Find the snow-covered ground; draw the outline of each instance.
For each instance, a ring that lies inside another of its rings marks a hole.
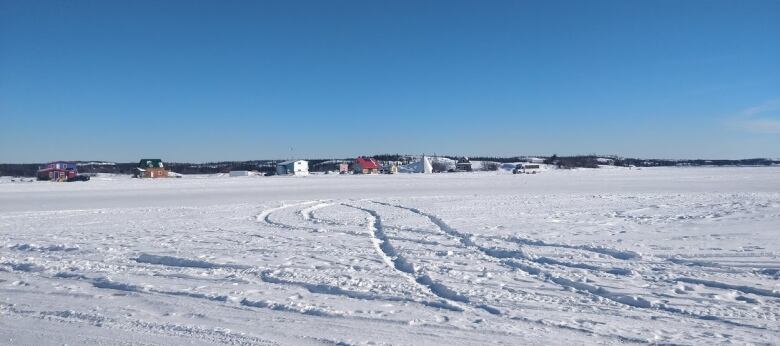
[[[679,343],[683,344],[746,343],[780,344],[780,167],[761,168],[690,168],[549,170],[537,175],[512,175],[505,172],[378,176],[240,177],[206,176],[159,180],[141,180],[102,175],[84,183],[22,182],[0,177],[0,344],[478,344]]]

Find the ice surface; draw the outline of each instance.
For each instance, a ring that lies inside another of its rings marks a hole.
[[[180,179],[142,180],[104,175],[85,183],[32,182],[0,177],[0,344],[521,344],[646,343],[707,344],[780,344],[780,168],[688,168],[548,170],[538,175],[515,175],[499,172],[357,176],[262,177],[186,176]]]

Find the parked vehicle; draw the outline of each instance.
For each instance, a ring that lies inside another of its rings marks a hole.
[[[90,180],[90,176],[86,175],[77,175],[67,179],[67,182],[85,181],[89,181]]]
[[[511,173],[516,174],[536,174],[540,168],[540,165],[536,164],[517,164]]]

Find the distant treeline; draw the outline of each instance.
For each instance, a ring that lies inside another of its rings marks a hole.
[[[185,174],[210,174],[226,172],[233,170],[254,170],[264,172],[270,172],[275,171],[275,163],[280,161],[243,161],[241,162],[226,162],[204,163],[198,164],[165,162],[166,167],[174,172]],[[79,164],[78,169],[79,173],[107,173],[131,175],[138,165],[137,161],[132,163],[98,164]],[[40,164],[0,164],[0,176],[12,176],[31,177],[35,176]]]
[[[780,161],[761,158],[730,160],[706,160],[702,159],[682,160],[652,159],[625,158],[613,156],[581,155],[575,156],[560,156],[554,155],[550,157],[539,156],[545,163],[555,165],[561,168],[596,168],[600,165],[647,167],[674,166],[766,166],[774,164],[780,164]],[[183,174],[206,174],[227,173],[233,170],[242,170],[257,171],[268,174],[274,174],[276,164],[284,160],[253,160],[251,161],[230,161],[203,163],[184,163],[166,162],[166,167],[172,171]],[[80,173],[97,173],[132,174],[138,162],[109,164],[101,163],[81,163],[78,168]],[[0,164],[0,176],[34,177],[40,164]],[[310,171],[318,172],[338,170],[339,163],[351,163],[353,159],[348,159],[308,159]],[[364,155],[382,161],[395,161],[405,164],[418,160],[419,156],[395,154],[383,154],[379,155]],[[484,161],[500,163],[508,163],[525,161],[527,157],[469,157],[473,161]],[[444,157],[456,160],[462,157],[446,155],[438,157]]]
[[[702,159],[680,160],[625,158],[614,156],[582,155],[570,156],[560,156],[554,155],[549,157],[541,156],[535,156],[541,158],[545,164],[550,164],[555,165],[561,168],[597,168],[601,165],[608,165],[628,167],[653,167],[676,166],[766,166],[774,164],[780,164],[780,161],[773,160],[762,158],[740,159],[734,160],[708,160]],[[529,159],[526,157],[471,157],[471,161],[488,161],[502,163],[520,162]]]

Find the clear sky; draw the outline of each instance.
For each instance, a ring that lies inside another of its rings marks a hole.
[[[427,153],[476,155],[565,154],[616,154],[635,157],[686,158],[780,157],[780,1],[621,1],[318,1],[66,1],[0,0],[0,162],[37,162],[57,159],[131,161],[144,157],[159,157],[171,162],[280,158],[346,157],[374,153]]]

